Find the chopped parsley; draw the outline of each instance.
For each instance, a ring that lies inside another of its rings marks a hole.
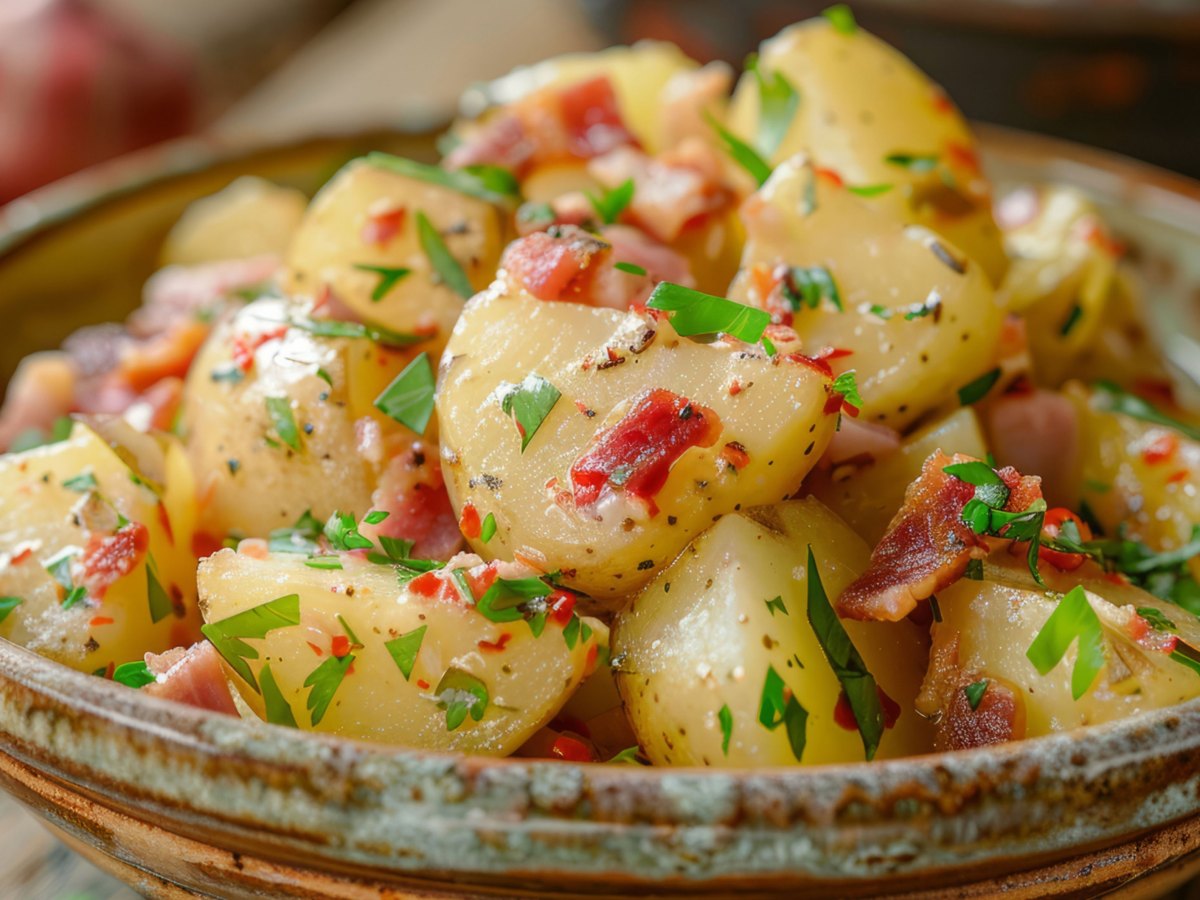
[[[647,270],[641,266],[627,262],[617,262],[613,265],[615,269],[637,276],[647,276]]]
[[[771,319],[767,311],[668,282],[662,282],[657,285],[647,301],[647,308],[669,311],[671,324],[681,336],[691,336],[724,333],[751,344],[758,342]]]
[[[246,660],[259,658],[258,651],[244,642],[244,639],[265,637],[270,631],[280,628],[300,624],[299,594],[289,594],[251,608],[219,621],[202,625],[201,631],[238,675],[258,693],[259,687]]]
[[[139,660],[121,664],[113,670],[112,680],[131,688],[141,688],[156,681],[156,677],[149,669],[145,661]]]
[[[80,493],[86,493],[91,491],[95,491],[98,487],[98,483],[94,475],[91,471],[87,471],[66,480],[62,484],[63,488]]]
[[[1071,688],[1073,699],[1078,700],[1085,694],[1105,664],[1104,639],[1101,623],[1091,606],[1082,587],[1078,585],[1062,597],[1025,654],[1040,674],[1046,675],[1058,665],[1072,643],[1078,640],[1077,656],[1072,673]]]
[[[16,607],[24,603],[23,598],[14,596],[4,596],[0,598],[0,623],[4,622]]]
[[[416,216],[418,235],[421,246],[440,282],[452,290],[464,299],[470,299],[474,291],[466,274],[461,265],[447,247],[441,235],[424,213],[419,211]]]
[[[283,696],[268,662],[260,671],[260,679],[267,723],[294,728],[298,727],[291,706]]]
[[[527,621],[535,637],[540,636],[544,628],[548,612],[547,598],[554,590],[542,578],[529,577],[520,579],[497,578],[476,604],[477,611],[490,621],[499,623],[514,622],[523,619]],[[575,616],[571,621],[578,621]],[[569,639],[568,646],[572,643]]]
[[[415,629],[389,641],[385,642],[385,646],[402,675],[407,682],[411,675],[428,626],[423,625]]]
[[[858,27],[852,11],[849,6],[843,3],[839,3],[824,10],[822,14],[829,22],[833,29],[841,35],[852,35],[857,31]]]
[[[446,711],[446,731],[454,731],[464,723],[468,715],[477,722],[483,718],[490,700],[488,688],[480,679],[459,668],[451,667],[445,671],[435,690],[435,695],[439,708]]]
[[[313,516],[310,510],[306,510],[292,527],[272,530],[269,535],[268,548],[271,552],[314,554],[319,550],[318,540],[323,530],[323,524]]]
[[[786,136],[799,105],[800,97],[796,90],[783,74],[777,71],[764,76],[756,54],[747,59],[745,69],[753,74],[758,85],[759,108],[759,119],[756,143],[758,152],[767,158],[771,157],[782,143]]]
[[[157,623],[168,617],[173,611],[173,605],[171,600],[158,577],[153,557],[148,557],[145,568],[147,581],[147,599],[150,616],[153,623]]]
[[[323,555],[309,556],[304,561],[304,565],[311,568],[319,570],[342,570],[343,566],[339,558],[335,556]]]
[[[357,339],[366,339],[385,346],[396,347],[404,347],[424,341],[427,337],[397,332],[376,325],[331,319],[309,319],[290,319],[287,324],[319,337]],[[324,380],[331,384],[327,373]],[[319,378],[322,371],[318,370]]]
[[[959,388],[957,393],[961,406],[971,405],[984,398],[1000,378],[1002,371],[998,366]]]
[[[514,421],[521,439],[521,452],[523,453],[561,396],[560,391],[550,382],[536,373],[530,373],[518,384],[502,382],[495,393],[502,411]]]
[[[705,117],[708,123],[715,131],[725,146],[726,151],[735,162],[749,173],[758,186],[762,186],[771,175],[772,167],[756,150],[734,135],[716,121],[711,115],[706,112]]]
[[[941,158],[936,154],[918,154],[903,152],[895,152],[885,156],[884,161],[889,164],[902,168],[914,173],[927,173],[937,169]]]
[[[615,223],[632,202],[635,190],[633,179],[627,179],[615,188],[605,190],[599,195],[590,192],[586,192],[587,199],[603,224],[610,225]]]
[[[45,568],[54,580],[63,588],[64,594],[61,605],[65,610],[74,606],[86,597],[87,591],[85,587],[75,585],[71,569],[71,561],[79,553],[78,549],[69,547],[61,551],[46,562]]]
[[[383,300],[392,289],[403,279],[412,273],[409,268],[401,267],[392,267],[364,264],[355,264],[353,268],[366,272],[377,275],[378,281],[370,296],[372,302],[377,303]]]
[[[769,731],[775,731],[778,727],[783,726],[793,755],[797,762],[801,762],[806,743],[806,729],[808,713],[772,666],[768,666],[760,699],[758,721]],[[725,744],[729,743],[726,737]]]
[[[840,312],[844,311],[841,295],[834,277],[827,268],[819,266],[810,267],[790,267],[781,285],[784,298],[794,312],[799,311],[803,305],[813,309],[819,308],[822,299],[826,299]]]
[[[972,711],[977,710],[989,686],[989,680],[983,679],[962,688]]]
[[[519,186],[510,172],[497,166],[469,166],[462,170],[450,171],[437,166],[425,164],[381,152],[373,152],[364,157],[369,164],[411,178],[440,186],[498,205],[509,205],[519,198]]]
[[[1160,631],[1175,632],[1177,628],[1176,624],[1157,608],[1153,607],[1137,607],[1136,612],[1140,616],[1154,629]]]
[[[1189,425],[1163,413],[1141,398],[1124,390],[1113,382],[1101,380],[1095,383],[1094,397],[1099,401],[1099,409],[1122,414],[1144,421],[1175,429],[1194,441],[1200,441],[1200,426]]]
[[[718,712],[718,720],[721,730],[722,738],[722,742],[721,746],[723,755],[727,757],[733,729],[734,723],[733,715],[728,704],[724,704]],[[801,746],[801,754],[803,750],[803,743]]]
[[[856,370],[848,370],[835,377],[832,386],[832,391],[842,396],[845,403],[857,410],[862,408],[864,402],[856,382]]]
[[[323,533],[333,549],[341,552],[345,552],[362,549],[373,550],[375,545],[372,541],[359,533],[356,521],[352,514],[335,511],[324,525]]]
[[[299,451],[301,447],[301,436],[293,412],[289,398],[280,396],[265,397],[265,405],[269,421],[279,440],[295,451]]]
[[[609,763],[624,764],[645,765],[640,758],[640,748],[636,745],[622,750],[607,761]]]
[[[344,657],[331,656],[326,659],[305,679],[303,686],[311,688],[305,706],[310,712],[311,726],[316,727],[324,717],[333,698],[344,679],[355,658],[354,654],[348,652]]]
[[[847,190],[851,193],[864,198],[872,198],[887,193],[893,189],[894,185],[887,183],[880,183],[880,184],[857,186],[847,186]]]
[[[1075,303],[1060,328],[1059,332],[1061,337],[1067,337],[1079,322],[1083,315],[1083,308],[1079,303]]]
[[[485,545],[495,536],[497,529],[497,523],[494,514],[489,512],[485,517],[481,525],[480,539]]]
[[[885,321],[891,319],[894,314],[892,310],[879,304],[871,304],[868,311],[873,315]]]
[[[68,417],[58,417],[53,423],[48,433],[39,428],[28,428],[16,435],[8,448],[8,452],[16,453],[64,441],[70,437],[73,426],[73,420]]]
[[[773,618],[777,609],[784,615],[789,615],[788,611],[781,595],[775,597],[766,601],[766,607]]]
[[[424,433],[434,410],[435,392],[435,381],[428,353],[423,351],[407,365],[373,402],[376,408],[396,421],[404,425],[418,435]]]

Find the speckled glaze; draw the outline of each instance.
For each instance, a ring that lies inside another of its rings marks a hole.
[[[978,751],[872,764],[746,771],[667,770],[431,755],[313,735],[175,706],[69,670],[0,639],[0,782],[72,845],[149,896],[439,897],[588,896],[802,896],[1016,897],[1155,896],[1200,872],[1200,701],[1088,730]],[[1200,187],[1182,179],[1073,148],[988,132],[989,163],[1001,181],[1069,180],[1095,192],[1144,260],[1166,260],[1153,284],[1172,328],[1182,328],[1200,259]],[[28,282],[30,246],[50,260],[57,242],[93,237],[139,194],[119,191],[75,206],[69,217],[47,200],[40,214],[0,240],[0,285],[21,264]],[[161,221],[211,184],[212,164],[197,162],[156,179]],[[10,318],[21,311],[7,290],[0,300]],[[44,296],[53,296],[56,273],[47,271]],[[122,277],[140,275],[132,261]]]

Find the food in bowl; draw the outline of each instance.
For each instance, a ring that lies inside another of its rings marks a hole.
[[[667,765],[764,766],[872,760],[1021,740],[1179,703],[1200,695],[1200,418],[1175,402],[1168,371],[1145,335],[1143,302],[1114,235],[1084,195],[1056,185],[1026,187],[994,201],[965,122],[945,94],[838,6],[767,41],[734,88],[726,66],[699,66],[662,43],[550,60],[474,92],[482,108],[450,129],[438,166],[377,153],[349,162],[310,202],[265,182],[243,181],[191,208],[164,245],[164,263],[126,324],[87,328],[22,364],[1,413],[0,634],[70,666],[158,696],[281,725],[432,750]]]

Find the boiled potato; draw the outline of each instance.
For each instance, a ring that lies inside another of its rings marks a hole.
[[[613,648],[618,684],[643,749],[654,764],[727,766],[813,764],[861,760],[865,751],[859,733],[834,721],[841,687],[807,618],[807,550],[811,546],[827,596],[833,598],[865,568],[869,553],[860,538],[817,501],[811,498],[726,516],[700,536],[619,615],[614,623]],[[931,727],[912,710],[926,653],[924,636],[912,622],[890,624],[844,621],[845,628],[880,687],[902,710],[893,727],[885,729],[877,756],[887,758],[924,752],[931,747]],[[769,728],[760,723],[760,709],[766,700],[772,670],[807,713],[806,738],[798,761],[785,727]],[[720,720],[723,707],[731,716],[727,753],[723,748],[725,733]]]
[[[547,59],[531,66],[520,68],[487,84],[471,89],[463,99],[464,112],[469,115],[478,115],[485,107],[511,103],[543,88],[563,87],[603,75],[611,81],[623,122],[651,154],[664,148],[664,140],[667,136],[663,114],[664,91],[675,76],[696,70],[699,66],[672,43],[646,40],[629,47],[619,46],[592,53],[573,53]],[[472,123],[459,123],[455,131],[469,132]]]
[[[598,644],[607,638],[605,626],[595,620],[551,613],[539,637],[525,621],[494,622],[464,597],[449,570],[420,576],[401,587],[392,568],[342,554],[340,570],[314,569],[300,555],[222,551],[203,560],[198,579],[207,635],[224,655],[232,682],[252,710],[269,721],[356,738],[393,742],[426,750],[455,750],[505,756],[550,720],[595,664]],[[497,570],[472,557],[460,558],[468,582],[480,581]],[[231,618],[256,608],[263,612],[256,629]],[[248,652],[237,647],[238,636],[249,637]]]
[[[1118,255],[1096,207],[1079,191],[1059,186],[1024,188],[1006,197],[1001,208],[1010,210],[1010,218],[1000,217],[1006,225],[1005,240],[1012,263],[1000,291],[1008,308],[1024,316],[1036,375],[1042,383],[1059,384],[1076,369],[1079,357],[1093,344],[1107,323],[1109,303],[1118,284]]]
[[[825,269],[837,285],[843,311],[827,298],[815,309],[804,306],[794,312],[792,324],[811,353],[827,346],[853,351],[836,365],[855,369],[864,404],[863,419],[903,429],[994,365],[1002,313],[982,270],[923,226],[905,225],[845,190],[817,177],[810,160],[797,156],[778,166],[760,191],[742,206],[748,237],[739,274],[730,289],[730,298],[758,306],[776,305],[782,266]]]
[[[1169,650],[1151,649],[1134,638],[1140,634],[1156,635],[1135,612],[1152,608],[1195,641],[1200,624],[1190,613],[1132,586],[1111,584],[1092,564],[1074,572],[1059,572],[1049,565],[1040,567],[1050,591],[1034,583],[1023,558],[1001,549],[985,562],[982,581],[963,580],[938,595],[942,621],[934,624],[931,665],[918,706],[924,714],[939,718],[939,749],[954,749],[1004,739],[1020,739],[1107,721],[1175,704],[1200,695],[1200,675],[1171,657]],[[1102,627],[1105,664],[1086,692],[1077,701],[1072,694],[1072,673],[1080,649],[1076,638],[1060,662],[1045,675],[1040,674],[1026,654],[1064,593],[1081,584]],[[980,723],[973,721],[984,705],[973,711],[961,695],[967,685],[988,682],[984,697],[1004,703],[1011,730],[983,727],[990,740],[978,740]]]
[[[371,494],[384,463],[389,438],[411,433],[373,407],[373,401],[415,355],[418,348],[393,348],[367,338],[325,337],[312,333],[308,306],[271,296],[249,304],[216,328],[192,365],[186,384],[182,425],[191,462],[197,473],[202,529],[218,539],[229,534],[264,536],[275,528],[290,526],[308,509],[323,520],[337,510],[361,516],[369,509]],[[359,435],[364,426],[380,433],[382,446],[374,456],[359,447]]]
[[[679,337],[668,323],[635,313],[535,300],[504,277],[468,305],[442,360],[437,399],[444,476],[456,511],[471,503],[481,517],[492,513],[499,528],[489,544],[473,538],[472,547],[481,554],[535,560],[548,571],[561,569],[568,584],[592,596],[597,607],[615,608],[618,598],[640,588],[716,517],[741,507],[777,501],[792,494],[831,438],[837,417],[825,411],[829,380],[808,366],[774,360],[740,342],[701,343]],[[533,401],[532,385],[543,382],[561,394],[525,447],[517,425],[500,405],[506,394]],[[707,440],[674,448],[646,435],[666,416],[687,420],[697,408],[708,409],[693,425],[708,423]],[[572,469],[598,455],[613,464],[595,500],[572,479]],[[624,480],[670,464],[662,486],[641,497],[623,488]],[[633,459],[617,464],[614,454],[638,448]]]
[[[975,412],[970,408],[962,408],[943,419],[936,421],[905,438],[896,451],[849,473],[840,473],[837,469],[812,475],[805,486],[818,499],[825,504],[871,546],[877,544],[893,517],[901,508],[908,485],[920,475],[924,462],[929,455],[940,450],[948,455],[959,453],[978,459],[986,457],[987,447]]]
[[[1129,537],[1141,540],[1155,550],[1172,550],[1189,542],[1194,527],[1200,524],[1200,442],[1173,428],[1155,424],[1112,411],[1108,393],[1100,388],[1089,390],[1075,383],[1066,390],[1078,413],[1080,457],[1077,464],[1080,479],[1074,487],[1106,534],[1115,535],[1122,526]],[[1190,564],[1194,575],[1200,580],[1200,558],[1193,558]]]
[[[162,252],[162,265],[190,265],[266,255],[282,257],[300,224],[308,204],[307,196],[295,189],[278,186],[261,178],[245,176],[236,180],[220,192],[192,203],[168,233]]]
[[[849,186],[881,189],[868,202],[903,220],[933,229],[972,258],[995,285],[1007,266],[1000,234],[992,218],[989,186],[979,167],[974,139],[964,119],[938,87],[898,51],[859,28],[845,35],[821,18],[788,27],[760,46],[758,67],[765,79],[781,74],[799,94],[799,103],[782,140],[768,158],[776,164],[799,152],[811,153],[817,166],[833,172]],[[754,141],[760,127],[759,88],[753,72],[743,75],[733,99],[729,126],[746,140]]]
[[[0,635],[88,674],[193,640],[199,623],[195,599],[195,561],[191,549],[194,520],[193,479],[181,447],[173,438],[135,434],[118,420],[101,423],[112,437],[130,437],[133,447],[112,444],[89,426],[77,421],[68,439],[20,453],[0,457],[0,490],[5,498],[0,515]]]
[[[399,332],[447,336],[462,309],[464,298],[443,280],[422,245],[417,218],[424,213],[475,291],[491,281],[502,249],[503,222],[499,207],[456,190],[391,170],[369,158],[354,161],[341,170],[316,196],[288,252],[285,285],[296,294],[318,295],[326,288],[360,317]],[[409,270],[387,288],[380,270]]]

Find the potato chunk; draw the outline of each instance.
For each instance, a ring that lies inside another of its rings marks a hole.
[[[865,751],[858,731],[839,723],[840,685],[807,618],[807,549],[811,546],[826,592],[833,598],[865,567],[869,553],[862,541],[820,503],[811,498],[726,516],[699,537],[620,614],[614,623],[613,648],[618,684],[642,747],[654,763],[664,765],[759,766],[797,764],[787,727],[766,728],[761,719],[774,672],[808,714],[800,763],[811,764],[861,760]],[[925,752],[931,745],[930,726],[912,711],[925,657],[925,638],[911,622],[888,624],[844,621],[846,629],[883,692],[899,706],[899,718],[884,732],[877,756],[885,758]]]
[[[203,530],[218,538],[231,534],[266,536],[272,529],[292,525],[307,509],[323,520],[337,510],[361,516],[370,508],[371,492],[385,462],[389,439],[412,434],[376,409],[372,402],[416,354],[416,348],[394,348],[368,338],[327,337],[312,333],[314,327],[344,324],[310,319],[308,307],[280,298],[263,298],[243,308],[230,320],[217,327],[193,363],[185,388],[183,424],[190,458],[197,474]]]
[[[598,605],[615,608],[617,598],[640,588],[716,517],[741,507],[778,501],[792,494],[832,436],[837,416],[825,411],[830,380],[813,369],[785,358],[775,361],[739,342],[700,343],[679,337],[666,320],[569,303],[538,301],[503,278],[468,305],[443,358],[437,400],[445,477],[456,511],[470,503],[481,517],[493,514],[499,530],[489,543],[471,540],[477,553],[535,560],[548,571],[561,569],[568,584],[592,596]],[[540,405],[561,393],[536,425],[517,405]]]
[[[425,216],[476,291],[491,281],[502,249],[503,223],[497,206],[447,187],[393,171],[367,158],[347,164],[315,197],[288,253],[285,286],[295,293],[317,296],[326,288],[360,317],[399,332],[447,336],[462,309],[464,298],[445,282],[422,244],[419,216]],[[399,272],[389,286],[384,280],[387,271]]]
[[[159,652],[194,638],[198,624],[194,584],[195,561],[191,549],[195,513],[191,473],[181,447],[174,439],[132,435],[139,444],[133,449],[110,443],[88,426],[78,421],[67,440],[0,458],[0,490],[5,498],[0,514],[0,635],[86,673],[138,659],[146,652]],[[116,436],[128,430],[120,423],[108,423]]]
[[[758,66],[766,79],[782,74],[798,93],[801,100],[781,142],[769,158],[776,164],[801,151],[812,154],[817,166],[833,173],[851,187],[874,188],[869,203],[905,221],[933,229],[972,258],[995,285],[1008,266],[999,231],[992,218],[990,188],[980,168],[973,137],[966,122],[944,93],[901,53],[861,28],[846,35],[821,18],[788,27],[761,45]],[[754,140],[760,126],[759,89],[754,74],[746,72],[738,86],[732,103],[731,128],[745,139]]]
[[[748,235],[740,272],[730,289],[731,298],[787,315],[810,353],[829,346],[853,353],[835,364],[838,371],[854,368],[864,402],[864,420],[903,429],[994,365],[1002,313],[983,271],[924,227],[900,224],[891,214],[870,207],[865,201],[817,176],[810,160],[798,156],[780,165],[759,192],[742,206]],[[783,278],[794,278],[787,267],[822,268],[836,284],[842,309],[828,296],[814,307],[787,303]]]
[[[222,551],[203,561],[198,578],[207,634],[225,658],[233,684],[256,714],[274,723],[431,750],[455,750],[492,755],[507,755],[550,720],[595,664],[598,644],[607,636],[605,626],[595,620],[576,617],[568,606],[553,606],[538,637],[527,621],[495,621],[482,614],[449,571],[424,574],[401,586],[393,569],[343,554],[339,570],[311,569],[300,555]],[[454,564],[479,600],[501,567],[461,556]],[[255,608],[261,612],[252,620],[244,614]]]

